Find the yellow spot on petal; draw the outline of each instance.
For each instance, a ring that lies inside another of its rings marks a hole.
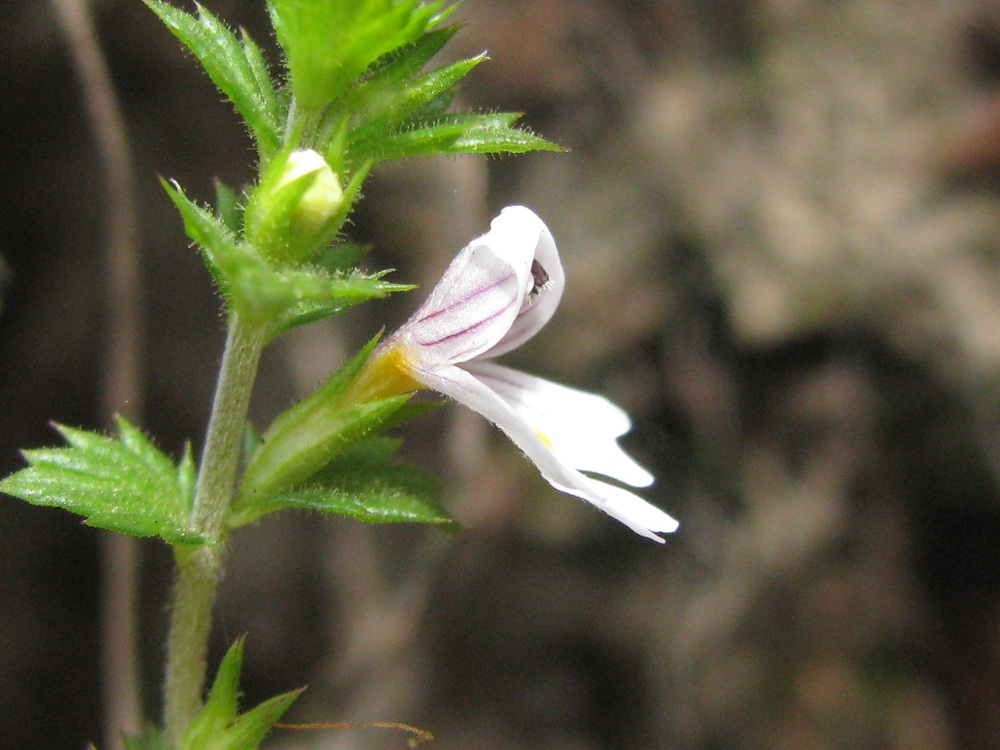
[[[553,446],[551,442],[544,433],[537,429],[533,429],[533,431],[536,435],[543,443],[547,447],[551,450],[554,450]]]

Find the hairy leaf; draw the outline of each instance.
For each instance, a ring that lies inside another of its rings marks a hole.
[[[525,153],[533,151],[562,151],[562,148],[528,131],[511,126],[520,116],[515,113],[497,113],[493,114],[453,114],[441,116],[435,121],[427,123],[410,122],[393,134],[377,142],[371,139],[352,142],[350,146],[352,158],[366,158],[376,162],[394,159],[441,154],[486,154]]]
[[[293,93],[300,108],[309,111],[318,111],[335,100],[375,62],[391,51],[414,43],[446,17],[450,11],[441,10],[443,2],[422,3],[417,0],[268,0],[268,6],[279,43],[285,53]]]
[[[249,127],[265,160],[278,150],[283,114],[281,104],[260,49],[243,31],[239,38],[229,28],[206,9],[199,5],[197,15],[190,14],[161,0],[143,0],[146,4],[196,57],[219,89],[228,97]]]
[[[304,291],[292,303],[286,306],[282,314],[276,321],[272,330],[274,336],[292,328],[337,314],[351,306],[373,299],[380,299],[394,293],[412,290],[415,286],[384,281],[382,277],[391,271],[368,275],[359,271],[347,272],[329,272],[321,269],[298,272],[292,282],[294,292],[294,284]]]
[[[255,503],[243,522],[248,522],[266,513],[281,509],[305,509],[346,516],[368,523],[432,523],[458,529],[458,525],[443,508],[436,498],[438,486],[434,477],[411,467],[389,461],[402,441],[382,436],[375,436],[356,443],[338,455],[325,467],[301,485],[268,496]]]
[[[192,722],[180,743],[180,750],[255,750],[268,732],[302,691],[298,690],[285,693],[265,701],[249,711],[242,714],[238,713],[239,679],[243,658],[244,640],[239,638],[229,649],[221,663],[204,706]]]
[[[456,84],[477,65],[487,58],[484,53],[476,57],[462,60],[435,70],[389,89],[376,92],[365,101],[359,103],[360,113],[354,116],[360,123],[352,128],[349,139],[353,142],[371,140],[377,141],[380,135],[392,132],[414,113],[443,97],[445,107],[452,100]]]
[[[188,449],[179,465],[175,464],[124,418],[118,418],[119,438],[114,438],[103,434],[56,425],[57,429],[69,445],[64,447],[24,450],[23,454],[30,466],[0,481],[0,490],[37,505],[56,506],[84,516],[88,525],[138,536],[159,536],[171,543],[190,543],[205,542],[189,527],[188,518],[194,489],[194,465]]]
[[[186,234],[196,245],[206,265],[224,296],[228,297],[229,291],[228,277],[234,267],[238,267],[241,262],[257,262],[240,244],[234,232],[227,222],[210,211],[187,198],[180,186],[161,179],[161,183],[180,213],[183,221]]]
[[[389,272],[367,275],[359,271],[332,271],[319,267],[281,268],[269,263],[239,241],[222,219],[187,198],[179,187],[164,182],[164,186],[181,213],[187,234],[196,244],[222,292],[230,304],[250,319],[267,326],[273,336],[302,323],[336,314],[351,306],[396,292],[411,290],[413,286],[384,281],[382,277]]]

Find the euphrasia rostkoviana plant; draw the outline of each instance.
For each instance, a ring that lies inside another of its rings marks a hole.
[[[208,626],[228,535],[233,529],[284,508],[314,509],[372,522],[454,523],[434,498],[432,480],[392,461],[399,442],[381,432],[427,409],[410,401],[414,391],[430,388],[470,406],[503,429],[555,488],[585,499],[650,539],[677,528],[672,518],[629,491],[581,472],[603,475],[635,487],[649,486],[653,477],[618,448],[616,440],[630,428],[627,415],[607,400],[496,365],[489,360],[525,342],[549,320],[562,294],[564,279],[554,241],[545,226],[528,208],[511,207],[495,220],[491,230],[462,250],[414,318],[384,341],[373,340],[310,396],[278,416],[257,439],[246,427],[249,398],[262,349],[284,330],[337,314],[351,306],[412,288],[358,268],[364,250],[346,240],[342,231],[371,169],[383,161],[437,154],[500,154],[559,149],[517,125],[514,113],[458,113],[450,109],[457,85],[486,55],[434,67],[432,59],[457,31],[448,21],[453,5],[415,0],[265,0],[282,57],[276,73],[249,35],[234,32],[203,6],[189,12],[161,0],[143,0],[194,56],[243,119],[256,147],[258,178],[242,193],[220,186],[213,207],[194,202],[174,183],[163,183],[225,301],[229,332],[211,416],[198,469],[189,451],[176,463],[124,419],[116,437],[60,426],[66,447],[25,450],[28,467],[0,482],[0,490],[33,503],[64,507],[98,527],[136,536],[159,536],[174,548],[177,571],[164,687],[164,729],[130,741],[131,749],[252,750],[298,693],[281,695],[242,714],[237,710],[237,683],[243,643],[235,645],[221,665],[207,699],[203,699]]]

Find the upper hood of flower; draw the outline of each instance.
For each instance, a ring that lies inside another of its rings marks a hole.
[[[504,209],[492,222],[490,231],[469,243],[453,260],[429,297],[397,335],[408,339],[407,344],[421,348],[421,357],[440,362],[461,363],[476,358],[497,356],[515,348],[530,338],[548,322],[559,303],[566,281],[552,235],[539,217],[529,209],[517,205]]]

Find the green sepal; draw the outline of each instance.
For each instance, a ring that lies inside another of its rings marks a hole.
[[[298,106],[305,111],[317,112],[335,100],[375,62],[391,51],[413,43],[439,23],[450,13],[450,9],[441,10],[443,2],[422,3],[417,0],[268,0],[267,4],[279,43],[285,54],[292,90]]]
[[[248,421],[244,427],[244,432],[242,444],[242,451],[241,455],[244,462],[257,448],[261,441],[261,435],[254,426]]]
[[[62,447],[24,450],[23,454],[29,466],[0,481],[0,491],[38,505],[60,507],[83,516],[87,525],[137,536],[159,536],[170,543],[206,543],[205,539],[191,529],[188,522],[195,482],[194,462],[189,447],[177,466],[124,418],[118,417],[119,438],[59,425],[54,425],[69,445]]]
[[[371,169],[372,163],[367,160],[356,160],[351,168],[345,173],[350,175],[347,182],[343,189],[342,203],[338,213],[330,225],[335,229],[330,233],[328,243],[334,239],[335,234],[339,233],[353,208],[354,204],[361,196],[361,188]]]
[[[213,82],[231,102],[246,122],[258,146],[262,159],[266,161],[280,148],[281,124],[285,115],[281,99],[276,92],[266,63],[259,47],[244,31],[237,37],[229,28],[200,4],[196,16],[160,0],[143,0],[148,6],[200,62]]]
[[[275,267],[239,241],[221,218],[187,198],[179,187],[163,181],[164,187],[181,213],[187,235],[196,243],[218,286],[230,305],[256,324],[267,327],[270,337],[302,323],[336,314],[353,305],[397,292],[410,290],[414,286],[389,282],[381,279],[388,271],[369,275],[359,271],[333,272],[314,266],[291,268]],[[358,187],[349,185],[344,195]]]
[[[453,113],[444,115],[429,123],[409,124],[396,132],[378,141],[370,140],[350,142],[351,156],[378,162],[396,159],[437,154],[484,154],[525,153],[535,151],[564,151],[561,147],[525,130],[511,126],[521,116],[516,113],[470,114]]]
[[[393,424],[392,417],[409,399],[413,393],[404,393],[361,403],[341,403],[341,399],[367,361],[378,340],[377,335],[312,394],[279,415],[262,434],[260,444],[248,462],[239,492],[233,504],[234,514],[241,517],[256,502],[308,480],[348,446]]]
[[[244,639],[240,638],[230,647],[221,663],[204,706],[192,722],[179,743],[179,750],[255,750],[273,726],[303,690],[297,690],[288,692],[265,701],[246,713],[238,714],[239,680],[244,650]]]
[[[261,447],[253,456],[238,497],[233,505],[235,515],[241,514],[259,499],[297,485],[313,476],[335,456],[351,444],[367,435],[380,431],[393,415],[413,394],[406,393],[339,409],[335,403],[312,401],[310,396],[278,417],[286,417],[274,432],[271,427],[264,433]]]
[[[380,429],[384,431],[405,423],[430,412],[447,403],[445,399],[439,399],[435,400],[410,400],[400,406],[382,425]]]
[[[399,447],[402,440],[380,436],[364,440],[347,448],[308,481],[299,486],[272,495],[254,505],[254,515],[248,515],[243,522],[254,520],[264,513],[281,509],[302,509],[347,516],[366,523],[427,523],[445,526],[457,530],[458,526],[435,498],[438,486],[434,477],[411,467],[387,462]]]

